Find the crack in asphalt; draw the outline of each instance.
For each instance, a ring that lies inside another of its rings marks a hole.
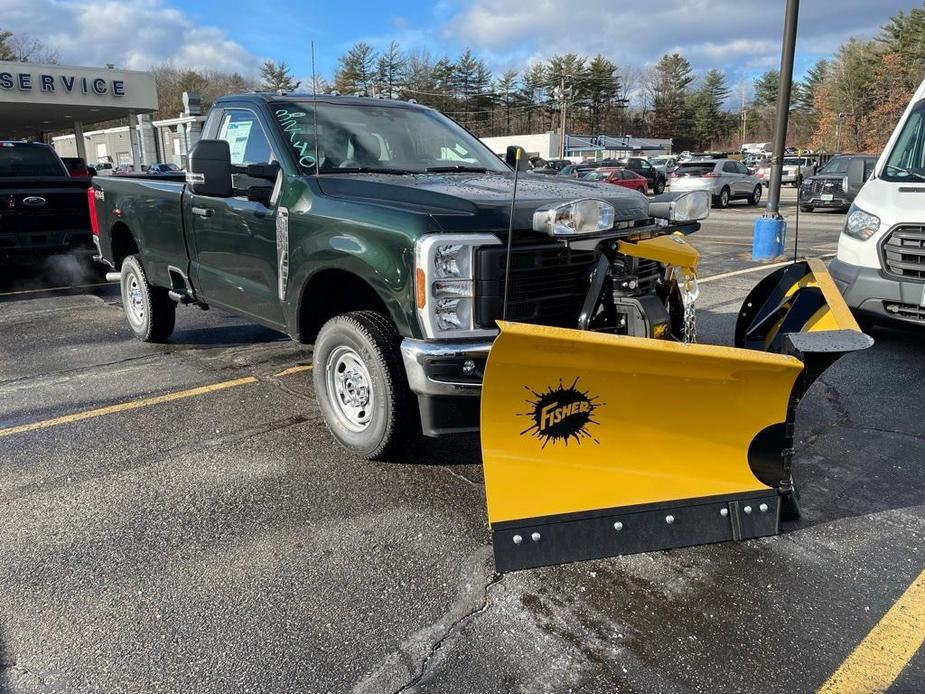
[[[450,475],[463,481],[469,485],[478,488],[483,488],[484,484],[471,479],[447,466],[441,466],[441,468],[448,472]]]
[[[84,372],[90,372],[96,369],[105,368],[135,361],[165,356],[170,356],[175,352],[166,349],[143,355],[138,355],[117,360],[69,369],[46,372],[38,374],[33,374],[12,379],[0,380],[0,391],[7,386],[16,384],[26,381],[38,380]],[[30,386],[37,385],[30,383]]]
[[[145,455],[134,457],[130,456],[112,463],[115,468],[102,471],[98,469],[88,471],[84,473],[74,473],[27,484],[20,488],[17,493],[0,496],[0,507],[10,504],[33,494],[66,487],[71,484],[95,480],[157,464],[169,459],[207,449],[214,448],[250,437],[273,432],[320,418],[303,415],[294,415],[289,417],[269,422],[231,433],[206,439],[190,444],[183,444]]]
[[[483,598],[479,606],[456,619],[431,645],[421,662],[418,674],[402,686],[395,690],[393,694],[402,694],[420,683],[427,673],[428,666],[433,657],[440,651],[449,638],[455,634],[465,623],[473,619],[486,610],[490,603],[490,593],[492,588],[501,582],[505,575],[495,573],[483,589]]]

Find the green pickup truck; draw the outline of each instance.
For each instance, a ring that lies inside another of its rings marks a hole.
[[[402,101],[332,96],[307,97],[249,94],[223,97],[211,109],[185,175],[94,178],[90,212],[100,259],[118,273],[128,325],[140,340],[165,341],[172,334],[177,304],[223,308],[313,345],[313,377],[318,401],[330,431],[347,449],[367,458],[383,457],[410,437],[477,430],[482,372],[507,292],[508,320],[647,336],[677,334],[684,320],[666,266],[617,252],[617,239],[641,239],[696,228],[694,196],[686,206],[669,194],[656,201],[618,186],[521,173],[513,205],[514,171],[468,131],[433,109]],[[566,237],[579,231],[593,241],[570,243]],[[515,230],[510,259],[506,247],[509,227]]]

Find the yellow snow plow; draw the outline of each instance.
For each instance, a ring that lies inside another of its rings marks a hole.
[[[861,332],[821,260],[795,262],[766,276],[747,297],[737,319],[734,348],[659,339],[654,325],[645,337],[501,321],[485,369],[481,406],[481,436],[488,511],[497,570],[502,571],[705,543],[753,538],[777,533],[781,516],[798,516],[797,495],[792,483],[793,425],[798,402],[812,382],[842,354],[867,348],[874,342]],[[697,253],[681,239],[661,237],[637,243],[620,242],[620,254],[653,259],[667,266],[680,283],[692,279]]]

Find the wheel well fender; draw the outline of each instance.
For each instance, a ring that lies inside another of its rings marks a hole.
[[[138,253],[140,249],[134,235],[127,225],[123,222],[117,222],[111,227],[110,236],[111,251],[115,269],[119,270],[125,258],[130,255]]]
[[[357,274],[348,270],[329,268],[315,273],[306,279],[299,293],[294,318],[296,322],[295,329],[295,338],[304,344],[313,342],[322,326],[333,317],[347,312],[361,310],[372,310],[388,316],[400,331],[405,322],[398,302],[391,297],[385,297],[368,282]]]

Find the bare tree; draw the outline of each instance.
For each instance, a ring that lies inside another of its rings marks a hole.
[[[58,50],[51,47],[43,41],[29,34],[11,34],[5,39],[5,44],[12,56],[12,60],[26,63],[57,64],[61,58]]]

